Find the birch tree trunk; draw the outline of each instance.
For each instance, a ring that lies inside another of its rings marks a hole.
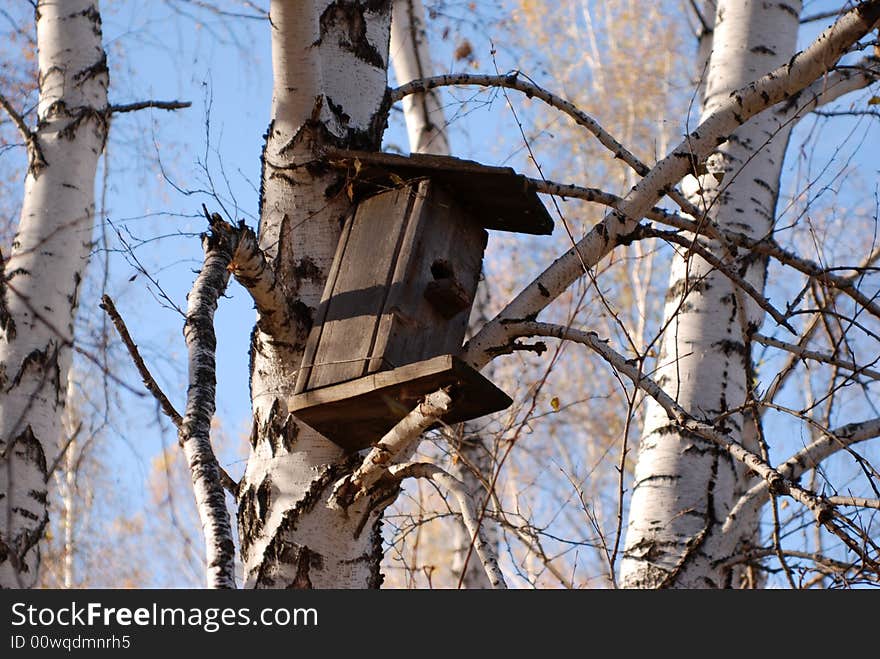
[[[251,395],[254,416],[250,457],[239,492],[239,523],[246,588],[357,588],[380,586],[381,510],[370,509],[364,499],[343,510],[329,506],[329,486],[352,469],[344,451],[289,414],[286,402],[291,395],[307,337],[350,202],[342,175],[326,167],[320,156],[325,147],[378,150],[387,117],[387,67],[392,0],[272,0],[270,7],[274,80],[272,114],[264,148],[259,241],[270,262],[288,307],[282,327],[261,314],[252,335]]]
[[[621,582],[625,587],[728,587],[730,573],[713,566],[713,557],[704,544],[724,519],[747,477],[729,457],[698,438],[682,432],[652,399],[649,404],[635,475]],[[665,317],[667,325],[656,380],[683,408],[713,424],[719,415],[745,403],[751,359],[744,336],[760,327],[764,312],[749,298],[738,293],[729,280],[698,257],[678,254],[673,260]],[[761,239],[772,231],[782,166],[791,124],[786,122],[784,108],[761,113],[742,126],[708,160],[709,173],[691,180],[690,199],[697,207],[708,208],[707,217],[721,227]],[[720,0],[717,5],[712,51],[706,72],[702,117],[707,117],[737,89],[789,60],[795,49],[801,3],[796,1],[769,4],[750,0]],[[736,271],[758,291],[763,290],[766,260],[746,257],[734,261]],[[754,450],[754,434],[749,432],[743,415],[737,413],[717,422],[727,431]],[[728,256],[716,249],[719,258]]]
[[[27,587],[35,584],[39,562],[37,545],[47,521],[47,464],[52,462],[61,431],[78,291],[89,256],[94,208],[94,176],[107,134],[107,89],[109,80],[97,1],[93,0],[40,0],[36,6],[36,16],[40,85],[37,128],[28,134],[29,162],[19,227],[4,269],[7,282],[0,304],[0,511],[0,587]]]

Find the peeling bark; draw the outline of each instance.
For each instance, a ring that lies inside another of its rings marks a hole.
[[[101,18],[95,0],[39,1],[36,6],[40,86],[37,126],[33,133],[20,222],[11,253],[5,265],[6,283],[0,303],[0,385],[0,492],[6,494],[0,510],[0,587],[30,587],[36,582],[39,557],[36,545],[48,520],[46,505],[46,455],[52,453],[60,440],[79,286],[88,261],[94,213],[94,177],[107,135],[107,103],[108,69],[101,39]]]

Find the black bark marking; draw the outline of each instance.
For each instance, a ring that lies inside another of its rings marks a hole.
[[[100,13],[95,5],[90,5],[86,9],[68,16],[68,18],[73,18],[77,16],[82,16],[91,21],[93,33],[98,37],[102,37],[102,21]],[[39,14],[37,14],[37,18],[39,21]]]
[[[550,293],[548,289],[542,284],[538,281],[538,288],[540,293],[543,297],[548,298],[550,297]]]
[[[758,45],[750,49],[750,52],[757,54],[776,55],[776,52],[772,49],[766,46],[762,45]]]
[[[379,589],[384,581],[384,576],[381,572],[381,561],[383,554],[383,542],[381,529],[383,522],[381,514],[377,514],[372,528],[371,537],[371,553],[369,558],[372,562],[371,572],[367,587],[370,589]]]
[[[74,74],[73,78],[75,82],[81,84],[85,81],[95,78],[101,75],[109,75],[106,53],[102,52],[101,57],[92,65],[81,70]]]
[[[369,10],[375,12],[390,10],[390,1],[365,3],[349,0],[338,0],[329,5],[319,19],[320,31],[318,40],[312,45],[318,47],[328,38],[336,37],[338,46],[343,50],[350,52],[359,59],[377,68],[385,69],[385,61],[379,50],[369,42],[367,32],[367,21],[364,15],[365,11]]]
[[[799,18],[799,14],[797,10],[789,4],[780,1],[777,5],[780,9],[790,14],[795,18]]]
[[[322,280],[323,273],[317,265],[307,256],[301,259],[293,268],[293,274],[297,281],[297,287],[302,280],[317,281]]]
[[[313,554],[308,547],[302,546],[299,551],[296,560],[297,569],[295,579],[286,587],[289,589],[312,589],[312,584],[309,575],[311,564],[311,558]]]
[[[345,112],[341,104],[334,103],[333,99],[326,97],[328,107],[340,125],[347,128],[351,119],[350,115]]]
[[[12,390],[20,384],[28,369],[33,369],[43,386],[46,382],[51,384],[58,404],[62,403],[64,399],[61,384],[60,366],[58,362],[59,354],[58,344],[51,340],[44,350],[35,349],[23,359],[17,372],[7,390]]]
[[[271,408],[265,425],[260,435],[269,445],[272,456],[276,457],[280,452],[290,453],[300,432],[298,424],[292,414],[288,413],[284,414],[280,413],[280,401],[276,398]]]
[[[304,342],[308,335],[314,323],[314,310],[300,300],[296,300],[292,305],[292,316],[297,324],[298,332],[302,334],[301,338]]]

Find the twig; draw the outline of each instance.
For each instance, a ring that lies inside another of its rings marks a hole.
[[[802,358],[837,366],[853,372],[856,375],[862,375],[868,378],[876,380],[880,380],[880,372],[864,367],[858,365],[853,362],[840,359],[828,354],[807,349],[799,345],[793,344],[757,333],[752,336],[753,341],[771,347],[779,348]]]
[[[832,496],[827,499],[833,505],[867,508],[880,510],[880,499],[849,496]]]
[[[76,440],[80,433],[83,425],[80,420],[75,430],[67,439],[58,454],[53,461],[46,473],[44,481],[48,482],[52,475],[58,467],[62,459],[72,443]]]
[[[831,10],[817,13],[806,16],[800,18],[800,23],[802,24],[838,17],[841,13],[841,8],[836,10]]]
[[[696,240],[687,238],[676,233],[656,230],[648,226],[640,227],[639,233],[647,237],[655,237],[681,246],[696,253],[704,260],[733,282],[736,286],[748,295],[780,325],[795,335],[795,330],[789,323],[784,314],[779,311],[753,286],[728,265],[724,263]]]
[[[147,367],[122,318],[109,295],[104,294],[99,306],[105,311],[112,321],[124,345],[128,351],[143,381],[145,387],[154,397],[167,417],[171,420],[177,429],[181,426],[182,418],[157,383]]]
[[[0,94],[0,105],[9,117],[20,133],[27,147],[29,158],[29,170],[35,175],[48,164],[43,155],[36,133],[30,130],[22,117],[2,94]]]
[[[115,114],[131,112],[152,108],[164,110],[168,111],[187,108],[191,107],[191,102],[177,101],[163,101],[149,100],[126,104],[109,105],[108,112],[111,114]]]

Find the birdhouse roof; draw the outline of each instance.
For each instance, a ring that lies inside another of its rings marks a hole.
[[[461,208],[487,229],[548,236],[553,231],[553,221],[529,180],[511,168],[488,166],[472,161],[445,156],[418,154],[406,156],[381,152],[331,150],[326,154],[330,166],[348,170],[354,194],[361,197],[369,196],[419,178],[430,178],[449,189]]]

